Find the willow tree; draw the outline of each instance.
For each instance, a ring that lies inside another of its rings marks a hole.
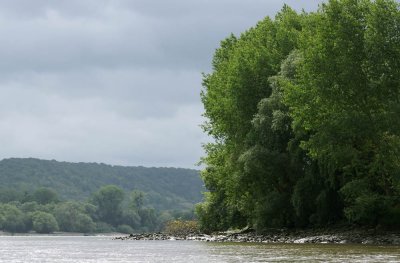
[[[205,183],[210,192],[206,194],[206,201],[197,208],[198,214],[204,229],[214,230],[251,224],[257,206],[254,200],[253,191],[261,192],[256,182],[258,175],[247,171],[244,164],[243,156],[253,144],[254,115],[258,112],[258,105],[261,100],[270,96],[272,91],[271,77],[277,75],[280,70],[281,63],[296,46],[298,33],[301,27],[300,22],[300,16],[286,5],[273,21],[268,17],[244,33],[238,38],[233,35],[221,42],[221,46],[215,53],[212,65],[213,69],[212,73],[205,75],[203,81],[202,101],[205,108],[205,116],[209,120],[204,126],[204,130],[215,139],[215,142],[205,146],[207,155],[203,160],[206,167],[202,174]]]
[[[310,134],[310,137],[302,142],[302,146],[319,165],[321,176],[325,178],[331,189],[338,191],[338,198],[343,198],[345,215],[350,221],[362,224],[399,224],[400,214],[399,184],[400,168],[400,116],[400,18],[399,5],[393,0],[331,0],[327,4],[323,4],[317,13],[307,17],[307,25],[303,30],[299,47],[302,57],[296,84],[288,84],[285,90],[286,103],[290,108],[291,116],[294,121],[293,126]]]
[[[213,59],[213,71],[204,77],[202,99],[208,120],[203,129],[215,138],[215,142],[205,146],[207,155],[203,161],[206,167],[202,174],[207,188],[206,201],[197,208],[201,224],[205,230],[221,230],[231,227],[250,226],[260,230],[270,227],[308,226],[339,222],[345,218],[351,222],[366,225],[399,226],[400,218],[400,19],[399,4],[392,0],[330,0],[313,13],[299,15],[287,6],[273,19],[265,19],[239,37],[231,36],[222,42]]]

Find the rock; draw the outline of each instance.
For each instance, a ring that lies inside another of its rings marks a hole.
[[[132,234],[126,236],[112,238],[115,240],[172,240],[176,241],[183,240],[187,240],[209,242],[234,242],[281,243],[334,243],[345,244],[349,243],[366,244],[373,244],[400,245],[400,233],[396,232],[387,233],[383,232],[378,234],[376,231],[367,231],[350,229],[352,230],[344,230],[340,231],[328,230],[321,231],[309,230],[294,231],[284,230],[274,230],[263,235],[257,235],[254,231],[232,232],[221,232],[213,235],[199,234],[194,233],[180,236],[173,236],[162,233]]]

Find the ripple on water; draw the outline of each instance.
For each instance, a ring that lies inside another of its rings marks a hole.
[[[383,246],[303,244],[272,244],[216,243],[189,241],[127,241],[113,240],[109,237],[96,237],[34,236],[6,237],[2,236],[0,240],[0,262],[8,262],[12,263],[21,262],[89,262],[195,262],[317,262],[400,262],[400,246]]]

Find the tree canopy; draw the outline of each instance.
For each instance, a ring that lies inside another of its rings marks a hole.
[[[191,209],[193,205],[201,201],[202,197],[201,192],[205,190],[198,171],[190,169],[172,168],[156,168],[115,166],[93,163],[73,163],[43,160],[28,158],[11,158],[0,161],[0,202],[9,202],[14,200],[31,199],[31,194],[36,195],[36,201],[40,203],[47,202],[53,202],[64,200],[85,201],[93,193],[105,185],[116,185],[126,192],[130,192],[135,190],[146,193],[145,205],[153,206],[157,210]]]
[[[251,226],[261,231],[270,227],[300,227],[345,222],[376,226],[399,227],[400,217],[400,121],[399,117],[400,67],[400,15],[399,4],[392,0],[330,0],[313,13],[298,13],[285,5],[273,20],[268,17],[238,37],[232,35],[223,41],[214,55],[212,72],[204,75],[202,97],[207,121],[202,128],[216,140],[205,146],[206,156],[202,160],[206,167],[201,173],[208,191],[204,202],[196,207],[203,230],[210,231],[238,227]]]

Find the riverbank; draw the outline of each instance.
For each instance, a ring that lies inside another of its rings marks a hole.
[[[222,232],[209,235],[203,234],[190,234],[183,236],[174,236],[163,233],[133,234],[126,236],[115,237],[114,240],[187,240],[211,242],[240,242],[263,243],[318,243],[322,244],[326,243],[335,244],[357,244],[380,245],[400,245],[400,231],[378,231],[374,229],[370,229],[334,230],[327,230],[323,229],[315,230],[285,230],[274,230],[264,234],[260,235],[252,231],[244,232]]]

